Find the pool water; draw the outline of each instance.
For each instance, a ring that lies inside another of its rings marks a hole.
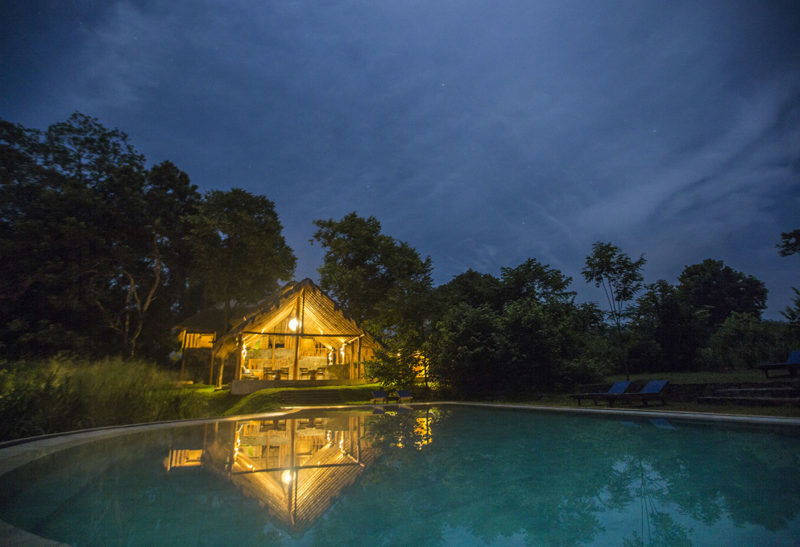
[[[399,408],[375,415],[371,410],[302,412],[278,418],[221,422],[161,429],[75,446],[35,461],[0,477],[0,519],[37,535],[77,545],[228,544],[345,545],[794,545],[800,536],[800,432],[795,428],[772,429],[703,424],[675,420],[604,417],[460,406]]]

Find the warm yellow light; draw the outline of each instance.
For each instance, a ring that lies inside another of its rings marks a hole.
[[[292,479],[292,474],[290,470],[284,470],[281,476],[281,480],[285,485],[289,485],[291,483]]]
[[[289,328],[293,332],[297,330],[299,326],[299,321],[295,318],[291,318],[288,324]]]

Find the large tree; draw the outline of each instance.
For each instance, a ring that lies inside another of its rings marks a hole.
[[[363,218],[353,212],[338,220],[314,220],[317,230],[313,236],[325,249],[323,264],[319,269],[321,286],[339,302],[351,318],[363,324],[365,328],[384,342],[384,348],[378,351],[377,359],[368,366],[368,372],[389,385],[407,385],[412,382],[419,366],[424,364],[424,356],[419,352],[426,337],[426,322],[431,302],[431,258],[422,259],[416,250],[407,243],[382,233],[379,221],[374,217]]]
[[[471,271],[462,274],[438,290],[441,307],[428,345],[432,377],[441,385],[452,388],[457,396],[517,395],[597,379],[598,367],[589,347],[596,347],[597,333],[601,317],[592,305],[575,306],[574,302],[575,292],[570,289],[571,279],[555,269],[534,259],[528,259],[517,267],[501,269],[501,279]]]
[[[766,306],[767,290],[763,282],[750,275],[734,270],[719,260],[707,259],[701,263],[687,266],[680,275],[678,289],[682,297],[695,312],[707,312],[709,334],[718,328],[732,312],[747,313],[759,317]]]
[[[374,217],[363,218],[352,212],[338,221],[331,219],[313,221],[317,229],[313,238],[325,248],[323,264],[319,269],[321,286],[333,296],[353,319],[359,322],[368,322],[377,334],[389,334],[398,327],[411,322],[417,322],[423,318],[415,309],[426,298],[431,287],[432,264],[429,257],[422,259],[416,250],[407,243],[382,233],[379,221]]]
[[[170,311],[174,306],[165,288],[186,285],[175,277],[181,269],[176,259],[185,243],[181,227],[199,197],[187,177],[169,163],[146,170],[143,157],[128,142],[126,134],[103,127],[96,119],[77,113],[41,132],[0,120],[0,193],[2,272],[0,290],[0,336],[7,356],[46,355],[65,350],[97,355],[113,353],[136,354],[142,332],[152,323],[154,305]],[[157,343],[148,350],[165,355],[165,346]]]
[[[780,255],[786,257],[795,254],[800,254],[800,229],[781,234],[781,242],[778,246]],[[800,327],[800,291],[797,287],[792,287],[794,294],[791,306],[787,306],[781,313],[792,325]]]
[[[586,257],[586,265],[582,273],[587,282],[593,282],[596,287],[602,287],[609,306],[609,315],[617,331],[618,343],[623,349],[623,366],[628,380],[630,375],[627,357],[627,346],[623,340],[623,324],[627,321],[629,304],[635,297],[642,287],[643,277],[641,271],[646,261],[643,255],[634,261],[616,246],[610,243],[596,242],[592,248],[592,254]]]
[[[631,351],[630,361],[641,371],[689,370],[694,363],[699,349],[704,342],[702,321],[705,314],[695,314],[688,304],[682,299],[676,287],[662,279],[655,283],[646,286],[644,292],[637,300],[633,315],[634,345]]]
[[[191,277],[195,284],[202,286],[208,302],[223,304],[225,312],[225,324],[229,326],[232,303],[255,303],[273,293],[281,280],[287,281],[291,279],[296,265],[296,257],[282,235],[282,227],[272,201],[261,195],[254,195],[242,189],[235,188],[226,192],[215,190],[206,193],[197,213],[192,219],[192,238],[194,250],[194,264]]]

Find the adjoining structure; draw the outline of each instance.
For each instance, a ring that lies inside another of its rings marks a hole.
[[[267,302],[248,314],[229,331],[217,337],[212,345],[211,372],[213,378],[215,362],[220,362],[216,383],[221,386],[225,364],[233,360],[233,381],[232,392],[247,393],[280,382],[295,382],[358,383],[364,379],[364,362],[372,359],[379,343],[354,321],[346,317],[337,304],[308,278],[285,286],[273,300]],[[241,382],[255,382],[245,388]],[[184,335],[188,340],[191,333],[185,331]]]

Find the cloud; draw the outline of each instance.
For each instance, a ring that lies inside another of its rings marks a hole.
[[[291,244],[300,253],[300,276],[313,275],[321,253],[307,246],[314,218],[338,218],[352,210],[378,217],[387,232],[433,257],[439,282],[471,267],[493,273],[535,256],[579,280],[582,261],[594,240],[612,240],[634,255],[649,254],[648,276],[673,278],[684,265],[711,255],[736,261],[787,292],[790,266],[769,254],[782,231],[796,228],[800,75],[800,19],[779,5],[742,2],[696,4],[624,2],[613,7],[568,1],[512,1],[499,4],[465,0],[432,3],[417,1],[368,3],[355,1],[320,2],[218,3],[115,2],[88,18],[77,32],[64,15],[59,72],[43,61],[46,46],[33,44],[27,61],[59,94],[35,92],[16,98],[18,120],[45,119],[51,124],[77,108],[127,132],[151,161],[173,160],[204,189],[241,186],[274,199]],[[21,75],[18,90],[37,86]]]

